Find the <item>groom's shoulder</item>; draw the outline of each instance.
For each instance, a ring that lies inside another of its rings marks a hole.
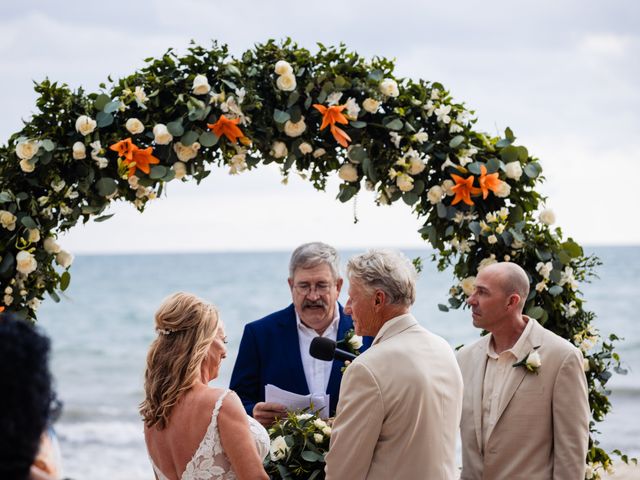
[[[269,314],[259,319],[249,322],[246,326],[246,328],[254,330],[261,330],[273,328],[291,319],[295,319],[295,312],[293,303],[285,308]]]
[[[482,354],[486,350],[485,346],[488,338],[484,336],[468,344],[462,346],[455,352],[457,357],[458,361],[468,359],[466,358],[472,357],[476,354]]]

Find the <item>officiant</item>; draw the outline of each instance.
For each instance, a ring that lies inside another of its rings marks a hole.
[[[339,269],[339,259],[336,249],[324,243],[314,242],[304,244],[295,249],[290,259],[288,283],[292,298],[292,304],[282,310],[270,314],[245,326],[229,387],[239,395],[247,412],[266,427],[270,426],[276,418],[286,415],[285,404],[265,401],[265,386],[269,384],[298,395],[312,395],[312,398],[323,398],[328,394],[328,415],[334,415],[338,399],[343,363],[339,361],[328,362],[312,358],[309,353],[309,347],[314,337],[321,336],[340,341],[353,326],[351,317],[344,314],[343,307],[337,302],[343,283]],[[366,339],[363,351],[372,339]]]

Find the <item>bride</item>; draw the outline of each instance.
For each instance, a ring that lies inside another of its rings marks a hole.
[[[158,336],[151,345],[147,358],[145,377],[145,399],[139,407],[144,421],[145,442],[157,480],[224,480],[239,479],[268,480],[261,461],[269,451],[269,440],[266,430],[254,419],[247,416],[238,396],[233,391],[208,387],[208,382],[218,376],[221,361],[226,357],[226,339],[222,323],[214,306],[191,294],[176,293],[166,299],[156,313],[155,320]]]

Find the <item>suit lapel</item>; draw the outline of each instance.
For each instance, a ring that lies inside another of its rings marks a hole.
[[[479,360],[476,363],[473,375],[472,391],[473,399],[473,413],[476,437],[479,451],[483,451],[482,428],[483,402],[483,391],[484,379],[487,362],[487,356],[486,352],[488,340],[490,339],[490,335],[485,335],[485,341],[478,344],[479,351],[477,356]]]
[[[280,353],[288,359],[286,363],[291,375],[291,383],[299,388],[298,393],[305,395],[309,394],[309,390],[302,362],[301,356],[299,339],[294,306],[291,305],[288,310],[287,315],[282,318],[280,322],[281,336],[282,341],[281,344],[285,346]]]

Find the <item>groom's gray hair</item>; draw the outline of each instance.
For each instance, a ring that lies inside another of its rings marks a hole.
[[[416,285],[417,273],[412,263],[405,255],[400,252],[384,249],[373,249],[365,253],[351,258],[347,265],[347,275],[350,281],[356,280],[368,291],[372,293],[377,289],[383,291],[387,299],[386,303],[410,306],[414,303],[416,295]]]
[[[301,245],[295,249],[291,256],[289,267],[289,278],[293,279],[296,269],[301,268],[305,269],[309,268],[313,268],[321,264],[327,264],[330,268],[334,280],[340,279],[340,270],[339,257],[335,248],[327,244],[320,242],[312,242]]]

